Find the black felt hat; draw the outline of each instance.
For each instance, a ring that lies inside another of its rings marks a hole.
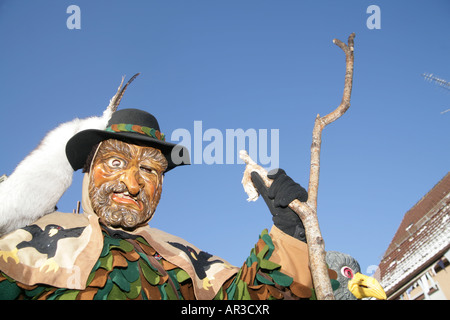
[[[160,150],[166,158],[168,162],[168,166],[165,172],[169,171],[177,166],[190,164],[189,159],[189,151],[183,146],[167,142],[166,143],[164,134],[160,132],[160,127],[155,117],[150,113],[137,109],[124,109],[114,112],[105,130],[91,129],[82,131],[73,136],[68,142],[66,146],[66,155],[73,169],[77,170],[83,167],[89,154],[94,146],[102,141],[110,139],[115,139],[129,143],[143,145],[155,148]]]

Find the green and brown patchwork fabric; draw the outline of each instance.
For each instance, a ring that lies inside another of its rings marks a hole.
[[[144,300],[148,299],[165,300],[191,300],[196,299],[193,281],[187,272],[168,261],[157,252],[143,237],[115,231],[102,227],[103,243],[103,249],[87,280],[86,288],[82,290],[52,287],[48,285],[37,284],[33,285],[26,285],[14,280],[3,273],[0,273],[0,299],[83,300],[124,300],[131,299]],[[280,266],[269,260],[274,248],[271,238],[265,229],[244,264],[235,275],[226,280],[215,295],[214,300],[241,300],[250,299],[254,300],[314,298],[314,293],[310,288],[294,283],[292,278],[280,272]],[[191,252],[197,259],[203,252]],[[210,286],[209,279],[205,277],[204,286]]]

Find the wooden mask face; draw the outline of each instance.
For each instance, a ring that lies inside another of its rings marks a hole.
[[[93,209],[103,223],[109,226],[130,230],[143,225],[150,220],[160,199],[164,172],[167,166],[167,160],[158,149],[126,143],[118,140],[111,139],[102,142],[93,161],[90,172],[89,195]]]

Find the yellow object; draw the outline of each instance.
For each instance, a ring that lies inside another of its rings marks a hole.
[[[203,279],[203,287],[205,290],[209,290],[209,287],[212,287],[212,284],[210,283],[210,279],[207,277]]]
[[[369,297],[373,297],[377,299],[383,300],[387,299],[386,293],[379,283],[375,278],[364,275],[360,273],[356,273],[352,279],[348,283],[348,288],[351,293],[358,299]]]
[[[43,271],[45,267],[47,267],[47,271],[46,269],[45,273],[51,272],[49,271],[56,272],[59,268],[59,266],[57,262],[52,258],[49,259],[44,262],[43,266],[42,264],[39,270],[42,271]]]
[[[15,249],[14,249],[10,251],[0,251],[0,257],[3,257],[3,259],[6,263],[8,259],[8,258],[12,258],[15,263],[17,264],[19,263],[19,259],[17,254],[18,250],[16,247]]]
[[[51,237],[52,237],[58,233],[60,231],[56,228],[54,228],[50,230],[48,234],[50,238]]]

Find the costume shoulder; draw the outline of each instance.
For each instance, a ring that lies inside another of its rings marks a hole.
[[[152,247],[163,257],[168,261],[186,271],[192,280],[194,285],[194,290],[196,298],[202,300],[206,300],[213,299],[225,281],[237,273],[239,268],[232,266],[225,260],[200,249],[183,239],[160,230],[146,226],[138,230],[134,233],[145,238]]]
[[[41,218],[32,224],[16,230],[0,238],[0,271],[17,281],[27,285],[33,285],[39,283],[63,288],[78,289],[84,289],[91,270],[98,258],[103,246],[103,240],[98,222],[98,217],[94,215],[55,212]]]

